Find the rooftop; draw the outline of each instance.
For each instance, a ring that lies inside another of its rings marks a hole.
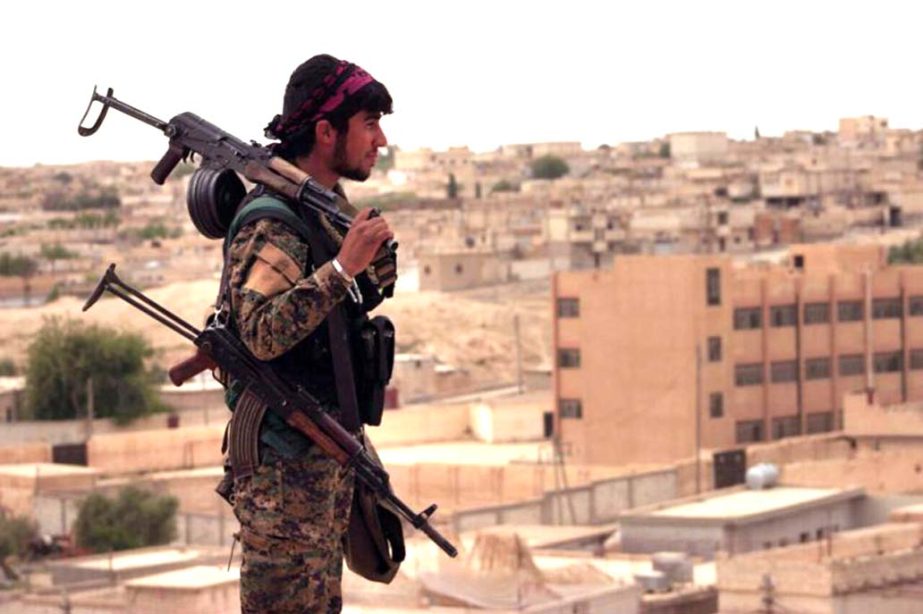
[[[778,486],[769,489],[757,490],[742,488],[712,496],[708,495],[674,503],[659,504],[624,514],[625,519],[635,518],[696,521],[746,522],[789,511],[799,507],[809,507],[837,502],[863,496],[865,491],[861,488],[836,489],[832,488],[809,488]]]
[[[223,567],[215,566],[199,565],[197,566],[187,567],[127,581],[125,585],[129,588],[148,588],[194,590],[230,583],[238,583],[240,576],[239,568],[234,567],[229,570]]]
[[[82,466],[74,465],[51,463],[26,463],[24,464],[18,464],[0,465],[0,475],[29,478],[69,476],[80,475],[95,475],[99,472],[94,469]]]
[[[195,560],[202,554],[198,550],[182,548],[156,548],[130,551],[120,554],[94,556],[72,563],[72,566],[85,569],[122,571]]]
[[[493,444],[474,441],[457,441],[430,444],[385,448],[378,451],[381,458],[385,465],[394,464],[437,463],[467,465],[493,465],[506,464],[517,461],[535,461],[543,457],[548,457],[549,443],[544,441],[523,443]]]

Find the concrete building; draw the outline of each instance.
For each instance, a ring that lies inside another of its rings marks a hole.
[[[726,133],[720,132],[682,132],[668,135],[670,146],[670,157],[677,161],[698,163],[714,161],[725,157],[728,151],[728,141]]]
[[[833,534],[820,543],[802,544],[739,556],[719,557],[717,561],[717,580],[721,613],[736,614],[773,611],[806,614],[866,614],[872,612],[892,614],[913,614],[923,611],[923,556],[921,524],[913,522],[904,524],[888,524],[870,528]]]
[[[843,397],[848,392],[873,388],[885,404],[923,399],[923,270],[914,266],[888,267],[878,246],[816,246],[793,247],[785,265],[735,265],[729,256],[618,257],[611,271],[557,273],[552,290],[556,306],[554,321],[556,425],[567,455],[576,462],[595,463],[664,462],[694,456],[699,449],[719,450],[754,442],[839,429]]]
[[[844,145],[854,145],[860,143],[883,143],[888,129],[888,119],[869,115],[851,118],[840,118],[839,123],[839,129],[838,134],[840,143]]]
[[[721,551],[735,554],[824,539],[831,532],[854,528],[857,523],[857,505],[866,496],[863,489],[822,489],[779,486],[762,490],[754,490],[742,487],[684,500],[659,504],[623,513],[620,520],[621,548],[627,552],[641,552],[678,551],[709,558]]]
[[[455,251],[451,252],[433,252],[419,255],[419,286],[421,290],[453,291],[506,282],[510,277],[510,264],[508,260],[495,252],[469,251]]]

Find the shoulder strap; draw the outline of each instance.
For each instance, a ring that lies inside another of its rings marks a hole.
[[[311,234],[309,227],[284,201],[269,195],[263,195],[253,200],[236,213],[225,239],[224,248],[226,252],[233,238],[243,226],[250,222],[258,219],[271,218],[276,219],[286,224],[304,238],[308,239]]]
[[[331,348],[337,392],[341,413],[341,423],[347,430],[356,431],[361,425],[358,415],[358,404],[355,387],[355,376],[350,354],[348,331],[342,306],[337,305],[326,318],[330,334]],[[332,256],[326,246],[321,244],[317,235],[285,202],[275,197],[264,194],[256,198],[241,209],[235,216],[229,228],[224,247],[226,254],[232,239],[243,226],[254,220],[268,218],[276,219],[284,223],[306,240],[310,247],[314,266],[318,268]],[[222,285],[228,283],[223,280]]]

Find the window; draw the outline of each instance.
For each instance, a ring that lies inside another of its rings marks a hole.
[[[735,382],[737,386],[758,385],[763,383],[763,365],[759,363],[736,365],[735,370]]]
[[[559,414],[561,418],[582,419],[582,403],[580,399],[562,399],[559,400]]]
[[[899,352],[885,352],[875,353],[873,357],[874,373],[885,373],[898,372],[902,370],[902,354]]]
[[[579,313],[580,309],[579,298],[557,298],[557,314],[559,318],[576,318],[581,314]]]
[[[463,272],[463,268],[462,264],[458,263],[460,264],[456,264],[454,268],[454,272],[457,274],[461,274]]]
[[[918,370],[923,369],[923,350],[919,349],[911,349],[910,354],[910,369],[914,370]]]
[[[910,316],[923,316],[923,296],[911,296],[909,299],[909,308]]]
[[[781,306],[774,306],[770,307],[770,318],[771,326],[776,327],[795,326],[797,323],[797,310],[796,305],[785,305]]]
[[[735,330],[739,330],[758,329],[762,327],[762,313],[760,308],[739,308],[734,310],[734,326]]]
[[[736,434],[736,443],[747,443],[763,441],[763,422],[760,420],[752,420],[750,421],[738,421],[735,426]]]
[[[800,434],[800,422],[799,418],[796,414],[795,416],[790,416],[773,418],[772,423],[773,435],[773,439],[781,439],[787,437],[796,436]]]
[[[718,306],[721,304],[720,295],[720,270],[717,268],[709,268],[706,272],[706,280],[707,302],[707,306]]]
[[[798,380],[798,365],[796,361],[779,361],[771,363],[771,382],[776,383],[793,382]]]
[[[724,416],[723,399],[723,394],[720,392],[714,392],[709,394],[709,414],[711,418],[720,418]]]
[[[805,258],[803,254],[798,254],[793,256],[793,264],[794,268],[799,269],[804,269],[804,258]]]
[[[838,321],[842,322],[859,321],[863,320],[863,303],[860,301],[840,301],[838,304]]]
[[[716,336],[708,338],[708,362],[720,362],[722,359],[722,348],[721,337]]]
[[[827,379],[831,376],[830,362],[830,358],[815,358],[805,360],[805,379],[808,380]]]
[[[902,317],[902,306],[900,298],[888,298],[884,299],[874,299],[872,303],[872,317],[875,319],[881,319],[898,318]]]
[[[581,365],[580,349],[565,349],[563,348],[558,350],[558,364],[559,368],[579,368]]]
[[[830,319],[830,314],[829,303],[822,302],[820,303],[808,303],[804,305],[804,322],[806,325],[828,323]]]
[[[839,358],[839,374],[842,376],[846,376],[861,375],[865,373],[865,360],[864,356],[860,354],[854,355],[841,355]]]
[[[829,432],[834,430],[834,416],[833,412],[819,412],[807,414],[806,421],[806,432],[809,434]]]
[[[728,214],[729,213],[721,211],[723,212],[718,212],[717,219],[717,223],[720,225],[726,225],[728,222]]]

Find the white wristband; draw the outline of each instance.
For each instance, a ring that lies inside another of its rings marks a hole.
[[[344,278],[348,283],[352,283],[355,279],[347,273],[337,258],[331,259],[331,264],[338,274]]]

